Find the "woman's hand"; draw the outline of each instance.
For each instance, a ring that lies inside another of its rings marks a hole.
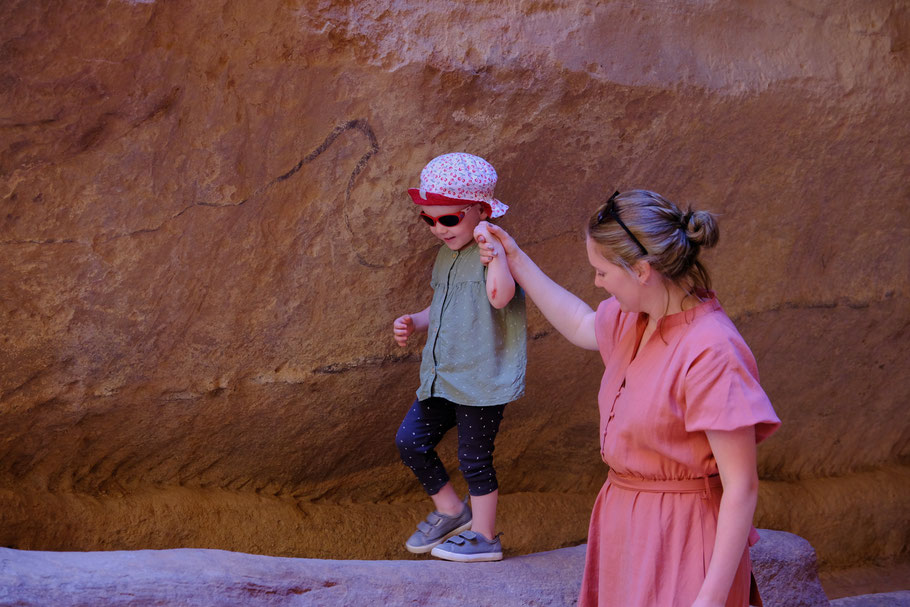
[[[495,257],[503,255],[508,259],[512,258],[521,251],[514,239],[504,230],[498,226],[482,220],[474,230],[474,236],[480,247],[481,261],[485,266]],[[498,248],[496,244],[500,245]]]

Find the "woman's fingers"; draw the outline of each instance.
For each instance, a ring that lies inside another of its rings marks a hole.
[[[504,230],[500,227],[494,224],[489,224],[488,231],[492,237],[496,238],[501,244],[506,254],[512,253],[517,249],[517,245],[512,237]]]

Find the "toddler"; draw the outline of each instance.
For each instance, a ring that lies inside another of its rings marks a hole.
[[[465,153],[451,153],[434,158],[420,173],[420,187],[407,190],[432,234],[443,241],[432,271],[433,298],[430,306],[420,312],[404,315],[393,321],[394,338],[403,347],[414,332],[428,332],[420,369],[420,388],[399,429],[395,440],[404,463],[411,468],[436,506],[405,544],[410,553],[428,553],[446,560],[465,562],[502,560],[501,542],[494,529],[499,488],[493,463],[494,443],[506,404],[524,395],[526,356],[526,319],[524,293],[513,281],[504,253],[496,256],[484,267],[474,233],[501,249],[498,239],[489,238],[482,220],[503,216],[508,207],[493,197],[497,176],[492,166],[481,158]],[[460,500],[435,449],[446,432],[458,426],[458,459],[471,497]]]

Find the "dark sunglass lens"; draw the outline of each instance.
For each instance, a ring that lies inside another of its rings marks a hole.
[[[461,218],[457,215],[445,215],[438,218],[439,223],[447,227],[454,227],[459,223]]]
[[[430,226],[431,226],[435,225],[435,221],[430,217],[426,215],[422,214],[419,216]]]

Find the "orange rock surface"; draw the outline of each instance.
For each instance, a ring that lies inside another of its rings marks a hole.
[[[401,544],[429,506],[395,450],[393,436],[416,388],[420,346],[398,349],[391,338],[391,320],[430,302],[429,273],[437,244],[417,217],[405,193],[429,159],[444,152],[466,151],[486,157],[499,171],[498,197],[513,207],[502,223],[553,277],[594,305],[600,298],[586,262],[581,226],[598,202],[615,189],[645,187],[720,215],[721,245],[707,258],[721,299],[752,347],[784,427],[758,451],[763,485],[756,523],[809,538],[825,567],[909,556],[910,434],[907,423],[910,254],[910,8],[897,0],[723,3],[711,2],[362,2],[278,0],[191,3],[140,0],[100,3],[9,0],[0,20],[0,546],[56,550],[204,547],[319,558],[405,558]],[[500,520],[511,554],[583,542],[590,505],[606,471],[597,454],[596,392],[602,367],[596,354],[573,349],[530,306],[528,395],[508,408],[496,451],[503,496]]]

